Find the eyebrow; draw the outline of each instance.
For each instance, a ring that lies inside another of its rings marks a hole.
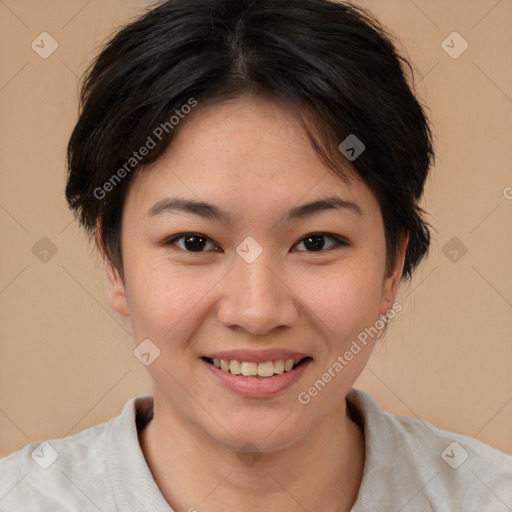
[[[147,217],[154,217],[162,214],[183,213],[193,214],[206,219],[213,220],[218,220],[226,223],[230,223],[230,213],[211,203],[175,197],[176,198],[167,198],[157,202],[146,214]],[[300,219],[314,214],[318,212],[335,209],[351,211],[359,216],[362,216],[362,211],[359,205],[352,201],[343,199],[336,196],[331,196],[318,199],[292,208],[286,212],[283,218],[279,223],[285,223]]]

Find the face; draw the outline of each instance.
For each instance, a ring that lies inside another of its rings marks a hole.
[[[384,228],[378,202],[368,187],[348,168],[349,181],[343,181],[322,163],[314,151],[293,112],[264,99],[242,98],[195,109],[184,121],[171,148],[156,163],[138,173],[130,187],[123,211],[121,239],[125,282],[107,266],[107,282],[111,304],[118,312],[131,318],[136,344],[151,339],[149,359],[160,353],[147,367],[155,383],[155,397],[162,413],[219,443],[237,449],[250,441],[262,452],[278,450],[304,439],[344,408],[344,397],[364,367],[374,345],[371,336],[349,360],[344,356],[360,333],[373,325],[392,303],[403,267],[403,249],[394,269],[386,273]],[[208,203],[211,207],[187,205],[186,201]],[[235,375],[240,369],[246,373],[260,372],[260,376]],[[307,392],[320,378],[325,385]],[[309,208],[302,206],[319,201],[328,201]],[[215,366],[229,366],[233,374]]]

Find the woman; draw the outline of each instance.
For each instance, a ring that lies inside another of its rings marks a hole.
[[[401,281],[409,279],[429,248],[429,228],[418,205],[434,155],[428,119],[404,77],[407,61],[397,54],[390,36],[369,13],[349,4],[318,0],[189,0],[169,0],[121,30],[103,50],[88,73],[82,93],[82,110],[68,146],[69,176],[65,195],[81,223],[94,237],[103,258],[109,300],[114,309],[131,320],[138,357],[154,381],[154,394],[130,399],[119,417],[65,438],[30,444],[0,461],[1,510],[201,511],[248,510],[396,511],[512,510],[512,457],[467,436],[442,430],[422,421],[388,414],[368,395],[353,388],[387,322],[402,309],[395,297]]]

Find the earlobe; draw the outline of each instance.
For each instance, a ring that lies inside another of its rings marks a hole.
[[[109,302],[112,308],[123,316],[130,316],[126,295],[126,291],[124,283],[117,269],[115,269],[111,263],[103,259],[103,265]]]

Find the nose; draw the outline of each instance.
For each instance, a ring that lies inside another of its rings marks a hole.
[[[283,273],[272,269],[268,258],[264,256],[266,252],[265,250],[254,262],[248,263],[238,256],[235,259],[234,266],[224,279],[224,288],[220,304],[217,313],[218,320],[223,326],[233,329],[239,328],[253,335],[264,335],[280,327],[291,327],[298,321],[299,313],[299,301],[290,284],[286,282]]]

